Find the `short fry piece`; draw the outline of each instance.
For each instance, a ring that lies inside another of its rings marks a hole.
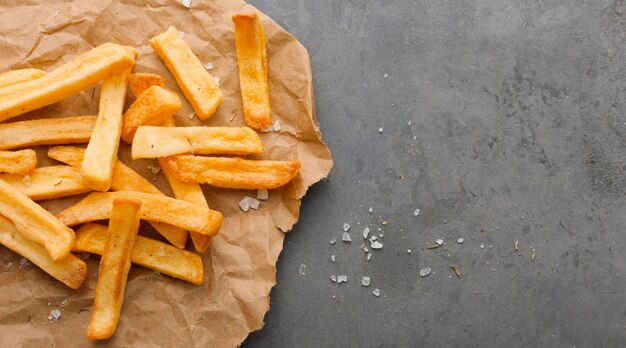
[[[84,261],[72,254],[68,254],[66,258],[58,262],[54,262],[42,245],[24,238],[18,231],[13,223],[7,218],[0,216],[0,243],[29,260],[51,276],[73,289],[77,289],[81,287],[87,275],[87,267]]]
[[[36,79],[0,88],[0,121],[2,121],[57,102],[75,94],[104,79],[131,67],[134,63],[136,52],[134,48],[110,43],[106,43],[78,56],[51,72]]]
[[[181,181],[208,184],[215,187],[238,189],[274,189],[286,184],[297,175],[301,166],[300,161],[265,161],[247,160],[240,158],[212,157],[204,157],[188,155],[177,155],[171,163],[176,167],[175,174]]]
[[[202,284],[203,280],[203,266],[201,258],[198,255],[188,251],[179,249],[168,244],[152,239],[140,236],[137,236],[131,252],[131,261],[136,264],[179,279],[198,285]],[[88,223],[81,226],[76,233],[76,241],[72,251],[77,252],[86,252],[101,255],[104,251],[107,235],[107,227],[102,225],[92,223]]]
[[[151,39],[150,43],[168,69],[175,78],[178,85],[189,102],[199,119],[205,120],[212,116],[222,101],[223,95],[218,85],[209,72],[205,69],[200,61],[194,54],[179,34],[178,30],[171,26],[167,31]]]
[[[50,166],[35,169],[27,178],[20,175],[10,174],[0,174],[0,179],[6,182],[30,198],[35,201],[53,199],[68,196],[80,194],[92,191],[90,187],[86,185],[78,169],[70,166]]]
[[[65,258],[68,254],[74,241],[74,231],[69,228],[47,211],[36,203],[4,181],[0,180],[0,214],[10,219],[15,225],[17,229],[24,237],[38,243],[42,244],[50,255],[52,260],[57,262]]]
[[[0,74],[0,88],[12,85],[19,83],[28,81],[33,80],[46,74],[46,72],[42,70],[38,69],[21,69],[17,70],[11,70]]]
[[[133,73],[128,78],[128,85],[131,90],[132,94],[137,97],[147,89],[154,85],[164,88],[165,86],[164,82],[163,77],[157,74],[145,73]]]
[[[76,117],[72,117],[48,119],[42,119],[0,124],[0,150],[4,150],[28,146],[41,145],[52,145],[74,143],[85,143],[89,141],[93,129],[96,122],[96,116],[80,116]]]
[[[113,169],[111,188],[114,191],[136,191],[146,193],[157,194],[165,196],[160,190],[139,174],[118,160],[117,160]],[[49,157],[67,164],[74,167],[79,167],[83,159],[84,149],[76,147],[66,146],[59,146],[49,149],[48,154]],[[187,240],[187,231],[181,228],[164,223],[148,221],[152,226],[171,243],[179,248],[184,248]]]
[[[90,339],[105,339],[111,337],[114,333],[118,324],[124,296],[127,277],[131,263],[131,253],[138,231],[142,204],[140,200],[136,200],[125,198],[117,198],[112,201],[111,216],[105,246],[101,257],[93,309],[86,336]]]
[[[186,229],[209,235],[216,232],[211,228],[217,222],[221,223],[223,218],[221,213],[207,208],[176,199],[164,196],[130,191],[121,191],[117,192],[94,192],[75,205],[70,207],[58,214],[58,218],[64,223],[69,226],[111,218],[111,202],[117,198],[137,199],[142,201],[142,211],[141,218],[145,220],[162,222],[171,224]]]
[[[243,155],[261,153],[263,148],[260,138],[255,131],[247,127],[159,127],[143,126],[138,128],[133,140],[132,151],[132,159],[164,157],[179,154],[199,154],[208,155],[213,154],[236,155]]]
[[[35,169],[37,162],[36,154],[34,150],[30,149],[15,151],[0,151],[0,173],[6,173],[24,175],[31,173]]]
[[[151,86],[141,94],[137,98],[124,115],[121,136],[123,140],[129,143],[133,143],[133,138],[138,127],[144,125],[161,125],[169,119],[182,108],[182,104],[177,95],[158,86]]]
[[[104,80],[102,84],[100,95],[98,119],[92,133],[91,138],[85,152],[83,161],[81,167],[81,173],[86,183],[95,190],[102,191],[108,191],[111,184],[113,167],[117,157],[122,125],[122,114],[126,96],[127,88],[127,79],[132,69],[128,69],[120,73]]]
[[[270,105],[268,81],[268,66],[264,32],[257,14],[255,13],[237,14],[231,17],[234,24],[237,56],[241,94],[246,125],[256,129],[263,129],[270,126]]]

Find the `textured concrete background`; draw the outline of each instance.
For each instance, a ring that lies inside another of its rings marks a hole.
[[[335,166],[329,179],[313,187],[303,201],[300,223],[287,237],[264,329],[248,338],[244,347],[532,347],[623,347],[626,343],[626,116],[626,3],[622,1],[481,1],[253,0],[249,1],[286,28],[309,49],[313,66],[318,115],[325,140],[333,152]],[[366,261],[360,234],[365,226],[384,230],[383,249],[372,252],[372,261]],[[350,223],[352,243],[341,243],[342,223]],[[329,280],[331,275],[347,274],[349,282],[339,285]],[[439,237],[446,242],[445,249],[425,249]],[[430,276],[421,279],[419,269],[432,267]],[[370,287],[360,285],[361,276],[371,276]],[[463,276],[456,278],[449,267],[458,266]],[[512,251],[515,239],[521,242],[520,253]],[[531,247],[536,249],[536,261],[530,262]],[[421,208],[421,216],[413,217],[414,208]],[[379,299],[371,293],[377,287],[381,292]]]

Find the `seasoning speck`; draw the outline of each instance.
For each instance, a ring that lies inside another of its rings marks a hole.
[[[337,281],[337,277],[335,275],[331,275],[330,278],[332,282],[336,282]]]
[[[483,249],[484,249],[485,245],[484,247],[484,244],[480,244],[480,248]]]
[[[415,209],[413,213],[414,216],[419,216],[421,211],[419,208],[417,209]]]
[[[437,242],[435,243],[441,246],[444,242],[442,239],[438,239],[434,242]]]
[[[206,68],[204,69],[211,70],[212,70],[214,66],[213,65],[211,62],[209,62],[203,65]]]
[[[278,132],[279,131],[281,130],[281,125],[279,120],[276,120],[274,124],[274,131]]]
[[[366,258],[368,262],[370,259],[371,261],[372,254],[370,253],[368,253]]]
[[[363,231],[363,235],[362,233],[364,239],[367,239],[369,234],[370,230],[367,226]]]
[[[377,287],[376,289],[374,289],[372,293],[373,293],[374,296],[379,297],[380,295],[380,291]]]
[[[531,255],[531,261],[533,261],[534,262],[536,258],[536,251],[537,250],[533,249]]]
[[[330,242],[331,245],[334,245],[336,243],[336,239],[331,239]]]
[[[192,118],[196,115],[194,114],[196,113],[192,112],[188,114],[187,113],[187,117],[190,119],[194,119]]]
[[[456,241],[460,244],[463,244],[464,242],[464,238],[460,238]]]
[[[343,283],[347,282],[347,275],[339,275],[337,278],[337,283]]]
[[[215,81],[216,84],[219,85],[220,85],[220,78],[218,77],[213,77]]]
[[[260,201],[254,198],[250,197],[245,197],[248,198],[249,206],[251,208],[257,210],[259,208],[260,202]]]
[[[438,244],[430,244],[432,245],[428,245],[427,248],[428,249],[436,249],[440,247],[440,245]]]
[[[299,274],[302,276],[306,274],[304,270],[305,270],[306,266],[305,264],[301,264],[299,270]]]
[[[379,133],[383,133],[384,130],[381,126],[378,130]]]
[[[343,232],[342,239],[345,242],[351,242],[351,240],[350,236],[348,232]]]
[[[49,320],[53,320],[55,321],[59,319],[61,315],[61,312],[57,309],[55,309],[51,311],[49,316],[48,317]]]
[[[179,35],[182,39],[183,38],[185,37],[185,33],[181,31],[179,31]]]
[[[158,174],[160,172],[161,168],[157,166],[152,166],[151,168],[151,172],[154,174]]]
[[[350,225],[348,223],[344,223],[343,225],[343,229],[344,231],[348,231],[350,229]]]
[[[332,254],[334,255],[331,255],[331,261],[334,262],[336,261],[336,255]]]
[[[370,206],[368,212],[371,214],[373,212],[373,208],[371,207]]]
[[[362,277],[361,285],[365,287],[369,286],[370,284],[370,279],[371,278],[363,276],[365,277]]]
[[[518,241],[517,239],[514,244],[514,251],[519,251],[520,243],[519,239]]]
[[[385,226],[389,223],[387,222],[389,221],[385,220],[382,222],[383,226]]]
[[[24,268],[22,267],[27,267],[29,264],[28,260],[25,258],[23,258],[19,261],[20,267]]]
[[[451,266],[451,268],[454,272],[457,277],[460,278],[462,274],[459,269],[455,266]]]
[[[191,0],[182,0],[182,5],[187,8],[190,8],[191,4]]]
[[[431,268],[430,267],[426,267],[426,268],[421,269],[419,274],[420,274],[421,277],[425,277],[429,275],[431,271]]]

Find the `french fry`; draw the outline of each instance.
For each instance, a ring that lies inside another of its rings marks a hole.
[[[0,173],[8,173],[13,174],[26,175],[30,173],[35,169],[37,162],[36,154],[34,150],[30,149],[14,151],[0,151]]]
[[[74,241],[74,232],[51,214],[36,203],[4,181],[0,180],[0,214],[10,219],[15,225],[18,231],[26,238],[43,245],[53,261],[57,262],[65,258],[68,254]]]
[[[0,243],[15,252],[29,260],[51,276],[73,289],[77,289],[81,287],[87,275],[87,267],[84,261],[72,254],[68,254],[66,258],[58,262],[54,262],[42,245],[24,238],[18,231],[13,223],[7,218],[0,216]]]
[[[122,114],[126,96],[127,88],[127,79],[132,69],[128,69],[120,73],[104,80],[101,87],[98,118],[94,128],[81,165],[81,173],[86,183],[95,190],[102,191],[108,191],[110,187],[112,178],[113,167],[117,157],[122,125]]]
[[[94,301],[94,306],[86,336],[90,339],[107,339],[113,335],[118,324],[124,296],[127,277],[131,264],[131,252],[138,233],[142,202],[138,200],[123,198],[117,198],[112,201],[111,216],[105,244],[100,263]]]
[[[111,188],[114,191],[136,191],[146,193],[157,194],[165,196],[160,190],[139,174],[118,160],[117,160],[113,169]],[[84,149],[76,147],[66,146],[58,146],[49,149],[48,154],[49,157],[74,167],[79,167],[83,159]],[[148,221],[152,226],[171,243],[179,248],[184,248],[187,240],[187,231],[181,228],[164,223]]]
[[[203,154],[244,155],[261,153],[263,149],[261,141],[257,133],[249,127],[164,127],[142,126],[137,129],[132,146],[132,159],[165,157],[178,154]]]
[[[203,280],[203,266],[201,258],[198,255],[188,251],[179,249],[168,244],[152,239],[140,236],[138,236],[131,250],[131,262],[161,273],[198,285],[202,284]],[[74,252],[88,252],[94,254],[102,255],[104,251],[108,231],[107,227],[99,224],[88,223],[81,226],[76,233],[76,240],[73,249]]]
[[[50,166],[36,169],[26,177],[20,175],[10,174],[0,174],[0,179],[6,182],[25,195],[35,201],[46,200],[85,193],[93,190],[86,185],[78,169],[70,166]]]
[[[268,81],[268,70],[266,46],[264,33],[259,19],[256,13],[251,13],[247,14],[236,14],[231,17],[234,24],[237,57],[240,85],[245,121],[246,125],[256,129],[263,129],[270,126],[270,105]]]
[[[145,220],[168,223],[185,229],[212,236],[218,232],[213,228],[223,220],[222,214],[204,207],[180,200],[160,195],[143,193],[132,191],[121,191],[117,192],[94,192],[75,205],[66,209],[56,216],[69,227],[84,223],[98,220],[109,219],[111,215],[111,202],[117,198],[137,199],[142,201],[142,211],[141,218]]]
[[[164,81],[162,76],[156,74],[146,73],[133,73],[128,78],[128,85],[131,91],[135,97],[139,96],[145,90],[154,85],[159,86],[163,88],[165,87]]]
[[[178,85],[200,120],[205,120],[211,117],[223,100],[223,95],[216,81],[204,67],[198,58],[193,53],[190,48],[180,36],[178,30],[171,26],[167,31],[151,39],[150,43],[159,56],[176,80]]]
[[[72,117],[34,120],[0,124],[0,150],[4,150],[28,146],[43,145],[52,145],[74,143],[85,143],[89,141],[91,134],[96,122],[96,116],[80,116]]]
[[[161,125],[182,108],[182,104],[177,95],[158,86],[151,86],[138,96],[135,101],[126,112],[123,117],[122,131],[121,136],[123,140],[129,143],[133,143],[133,138],[138,127],[144,125]]]
[[[134,63],[136,52],[134,48],[110,43],[106,43],[80,55],[56,69],[36,79],[0,88],[0,122],[25,113],[60,101],[79,92],[104,79],[131,67]]]
[[[17,70],[11,70],[0,74],[0,88],[12,85],[19,83],[28,81],[33,80],[46,74],[46,72],[42,70],[38,69],[21,69]]]
[[[215,187],[237,189],[274,189],[286,184],[297,175],[301,166],[300,161],[267,161],[247,160],[240,158],[212,157],[206,157],[187,155],[178,155],[170,162],[175,174],[181,181],[208,184]]]

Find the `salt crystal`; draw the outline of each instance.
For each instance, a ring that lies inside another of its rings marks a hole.
[[[25,267],[29,265],[29,263],[27,259],[25,258],[23,258],[19,261],[20,267]]]
[[[182,0],[182,5],[187,8],[190,8],[191,4],[191,0]]]
[[[274,131],[278,132],[279,131],[281,130],[280,120],[276,120],[274,124]]]
[[[165,256],[166,255],[165,250],[163,246],[160,246],[158,250],[158,251],[157,255],[161,257]]]
[[[407,253],[410,253],[408,254],[412,253],[412,250],[411,249],[407,249]]]
[[[375,242],[371,243],[371,248],[374,249],[381,249],[383,248],[383,244],[377,241],[373,241]]]
[[[369,286],[370,284],[370,279],[371,278],[363,276],[365,277],[362,277],[361,285],[365,287]]]
[[[379,297],[380,295],[380,291],[377,287],[376,289],[374,289],[372,293],[373,293],[374,296]]]
[[[378,238],[376,235],[372,235],[370,239],[370,243],[374,241]]]
[[[14,265],[12,264],[14,263],[10,262],[5,266],[8,268],[12,267]]]
[[[371,214],[373,212],[373,208],[371,207],[370,206],[368,212]]]
[[[245,212],[246,212],[249,210],[250,206],[249,197],[244,197],[239,203],[240,208]]]
[[[348,232],[343,232],[342,239],[345,242],[351,242],[351,240],[350,236]]]
[[[193,112],[190,113],[186,116],[190,119],[194,119],[193,118],[195,115],[195,113]]]
[[[160,172],[161,168],[157,166],[153,166],[151,169],[151,172],[154,174],[158,174]]]
[[[268,190],[265,189],[261,189],[257,191],[257,199],[262,200],[267,200],[269,195]]]
[[[464,239],[462,238],[460,238],[456,241],[460,244],[464,243]]]
[[[411,121],[410,120],[406,123],[409,125],[411,125]]]
[[[485,245],[484,247],[484,244],[480,244],[480,248],[483,249],[484,249]]]
[[[370,230],[367,226],[363,231],[363,238],[366,239],[367,239],[369,234]]]
[[[60,318],[61,314],[61,312],[57,309],[55,309],[50,312],[49,320],[58,320]]]
[[[419,209],[415,209],[413,213],[414,216],[419,216],[421,210],[418,208]]]
[[[344,223],[343,225],[343,229],[344,231],[348,231],[350,229],[350,225],[348,223]]]
[[[336,243],[336,239],[331,239],[330,242],[331,245],[334,245]]]
[[[386,72],[383,77],[386,77],[384,78],[388,77],[388,75]]]
[[[425,277],[429,275],[431,271],[431,268],[430,267],[426,267],[426,268],[421,269],[419,274],[420,274],[421,277]]]
[[[299,274],[301,275],[305,275],[306,273],[305,274],[304,270],[306,267],[306,265],[305,264],[301,264],[299,270]]]
[[[380,233],[379,236],[381,238],[383,238],[384,237],[384,233]]]
[[[29,175],[27,175],[23,177],[23,183],[27,186],[29,186],[31,181],[31,179]]]
[[[185,37],[185,33],[180,31],[179,30],[179,35],[182,39],[183,38]]]
[[[335,282],[337,281],[337,277],[335,275],[331,275],[330,277],[331,281]]]
[[[343,283],[347,282],[347,275],[339,275],[337,278],[337,283],[340,284],[338,283]]]
[[[380,133],[383,133],[384,129],[382,127],[378,129],[379,134]]]
[[[367,247],[362,248],[364,249],[364,253],[365,251],[366,253],[370,251],[369,250]]]
[[[49,319],[47,320],[51,320],[54,318],[50,315],[49,314],[47,318]]]
[[[372,254],[370,253],[368,253],[366,258],[368,262],[370,259],[371,261]]]
[[[435,241],[438,245],[441,245],[445,242],[441,239],[438,239]]]
[[[66,299],[61,302],[62,306],[63,305],[67,304],[68,300],[69,299]]]
[[[59,13],[61,11],[58,10],[56,10],[54,14],[51,16],[56,17]]]
[[[211,62],[209,62],[203,65],[206,68],[204,69],[211,70],[212,70],[214,66],[213,65]]]
[[[274,126],[272,125],[268,126],[267,128],[261,129],[261,132],[265,132],[265,133],[274,131]]]
[[[336,255],[332,254],[334,255],[331,255],[331,261],[334,262],[335,262],[336,258]]]
[[[260,201],[256,199],[251,197],[247,197],[248,199],[250,209],[251,208],[257,210],[259,208],[260,202]]]
[[[337,297],[334,295],[333,294],[332,299],[335,299]]]
[[[220,83],[220,78],[218,77],[213,77],[215,81],[215,82],[218,86]]]

